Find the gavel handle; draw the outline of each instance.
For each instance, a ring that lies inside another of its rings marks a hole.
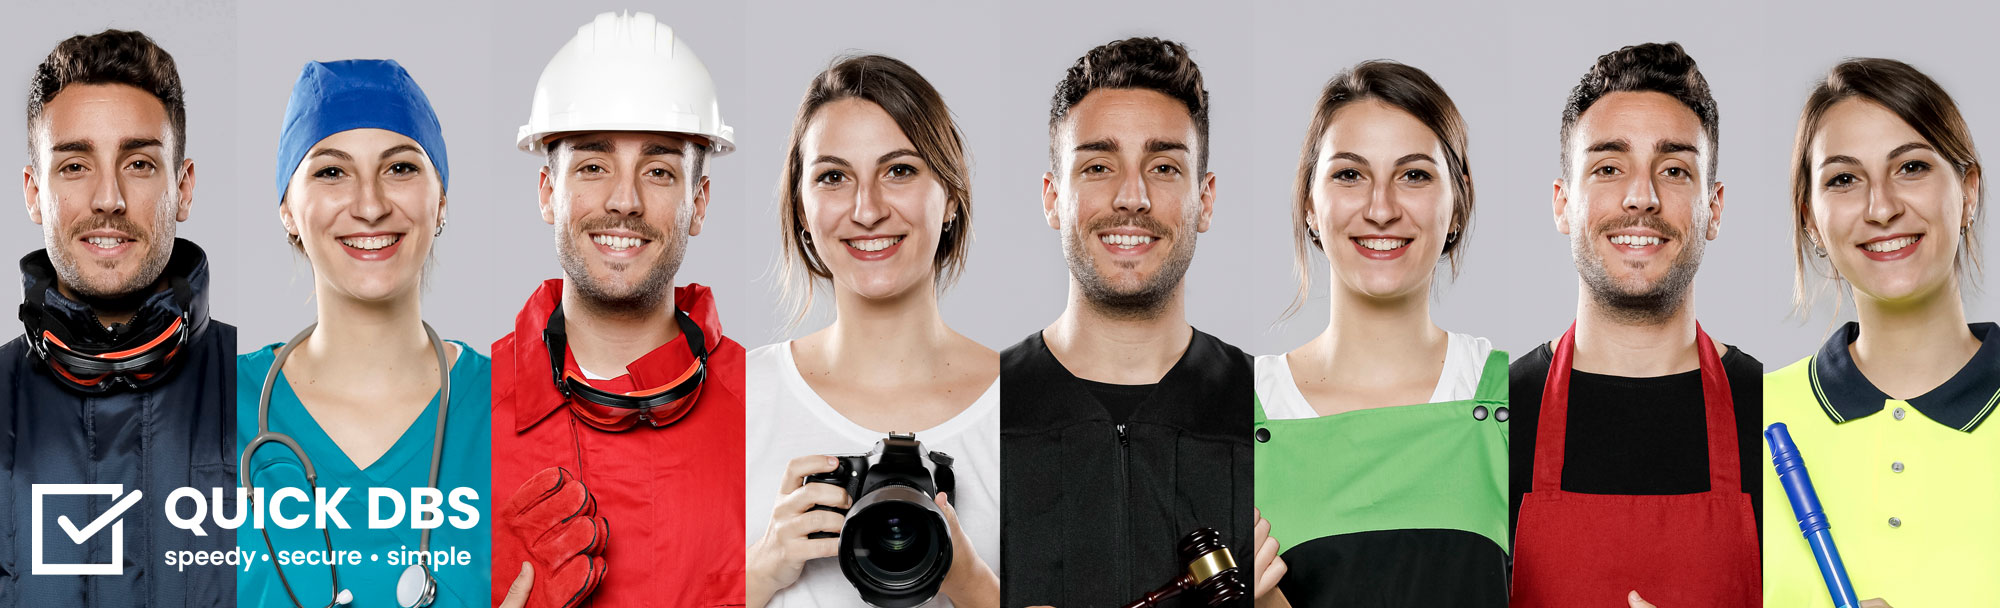
[[[1177,596],[1193,586],[1192,576],[1188,575],[1183,575],[1174,581],[1160,588],[1148,593],[1140,599],[1126,605],[1122,608],[1159,608],[1162,602]]]

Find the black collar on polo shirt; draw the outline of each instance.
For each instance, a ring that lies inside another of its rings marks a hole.
[[[1943,384],[1922,395],[1905,401],[1929,419],[1963,432],[1973,432],[1996,408],[1996,402],[2000,402],[2000,340],[1994,323],[1973,323],[1967,327],[1982,343],[1970,361]],[[1878,413],[1890,398],[1858,371],[1848,348],[1859,335],[1858,323],[1849,322],[1830,336],[1816,355],[1810,368],[1812,387],[1822,410],[1836,423],[1844,423]]]

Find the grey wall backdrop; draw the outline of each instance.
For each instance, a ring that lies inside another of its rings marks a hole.
[[[1994,143],[2000,85],[1986,77],[1994,55],[1978,22],[1917,11],[1870,17],[1861,3],[1696,2],[1662,10],[1637,4],[1587,8],[1573,2],[1432,5],[1254,2],[1221,9],[1207,2],[1079,3],[1049,1],[930,6],[659,2],[395,2],[361,0],[314,8],[231,1],[19,6],[0,28],[0,97],[21,105],[33,66],[63,37],[110,27],[143,29],[176,56],[188,91],[190,156],[198,163],[197,205],[180,233],[202,244],[215,259],[215,316],[243,327],[243,350],[285,338],[312,318],[310,269],[284,245],[271,185],[278,124],[293,79],[305,60],[386,57],[403,62],[427,92],[441,115],[453,160],[450,222],[426,296],[426,317],[445,334],[487,350],[540,279],[559,276],[549,228],[535,212],[534,180],[541,160],[511,147],[543,63],[594,13],[646,9],[675,27],[711,69],[741,149],[710,164],[714,195],[703,235],[694,239],[679,280],[714,286],[728,332],[749,347],[802,334],[826,323],[826,311],[789,330],[776,289],[776,184],[793,113],[809,78],[843,52],[882,52],[910,62],[937,86],[961,123],[973,156],[975,237],[967,273],[942,304],[952,326],[993,348],[1003,348],[1051,321],[1062,309],[1067,280],[1056,235],[1039,214],[1039,177],[1046,168],[1047,98],[1069,63],[1091,46],[1127,35],[1159,35],[1187,42],[1203,67],[1214,101],[1212,170],[1218,175],[1217,212],[1188,276],[1191,322],[1256,354],[1290,350],[1326,326],[1324,263],[1305,310],[1279,322],[1293,294],[1287,208],[1303,130],[1319,88],[1334,72],[1363,59],[1391,58],[1426,69],[1451,93],[1470,124],[1479,206],[1463,272],[1435,294],[1434,316],[1445,328],[1487,336],[1516,355],[1558,334],[1573,315],[1577,286],[1565,241],[1549,220],[1550,181],[1556,178],[1556,131],[1564,96],[1597,55],[1631,43],[1678,39],[1701,63],[1722,109],[1721,171],[1727,194],[1722,237],[1711,246],[1697,282],[1698,311],[1708,331],[1778,367],[1811,351],[1834,320],[1827,305],[1809,322],[1790,316],[1787,163],[1799,103],[1826,68],[1847,55],[1902,58],[1927,71],[1957,97],[1979,141]],[[14,257],[40,246],[39,230],[21,213],[0,224],[0,284],[19,285]],[[18,114],[0,126],[16,166],[27,164]],[[1972,294],[1969,318],[1994,319],[1991,298]]]

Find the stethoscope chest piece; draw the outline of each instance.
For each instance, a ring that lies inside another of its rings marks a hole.
[[[399,578],[396,590],[398,604],[404,608],[423,608],[432,605],[436,596],[437,587],[435,581],[421,564],[413,564],[406,568]]]

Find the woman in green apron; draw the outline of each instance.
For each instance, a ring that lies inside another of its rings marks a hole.
[[[1443,331],[1429,317],[1430,286],[1441,262],[1456,272],[1473,212],[1465,123],[1444,91],[1422,70],[1392,62],[1370,60],[1331,79],[1317,104],[1300,161],[1292,219],[1301,287],[1296,309],[1310,287],[1309,255],[1324,254],[1331,271],[1330,324],[1316,339],[1288,353],[1256,358],[1255,500],[1260,516],[1254,561],[1259,606],[1505,606],[1507,599],[1507,356],[1482,338]]]

